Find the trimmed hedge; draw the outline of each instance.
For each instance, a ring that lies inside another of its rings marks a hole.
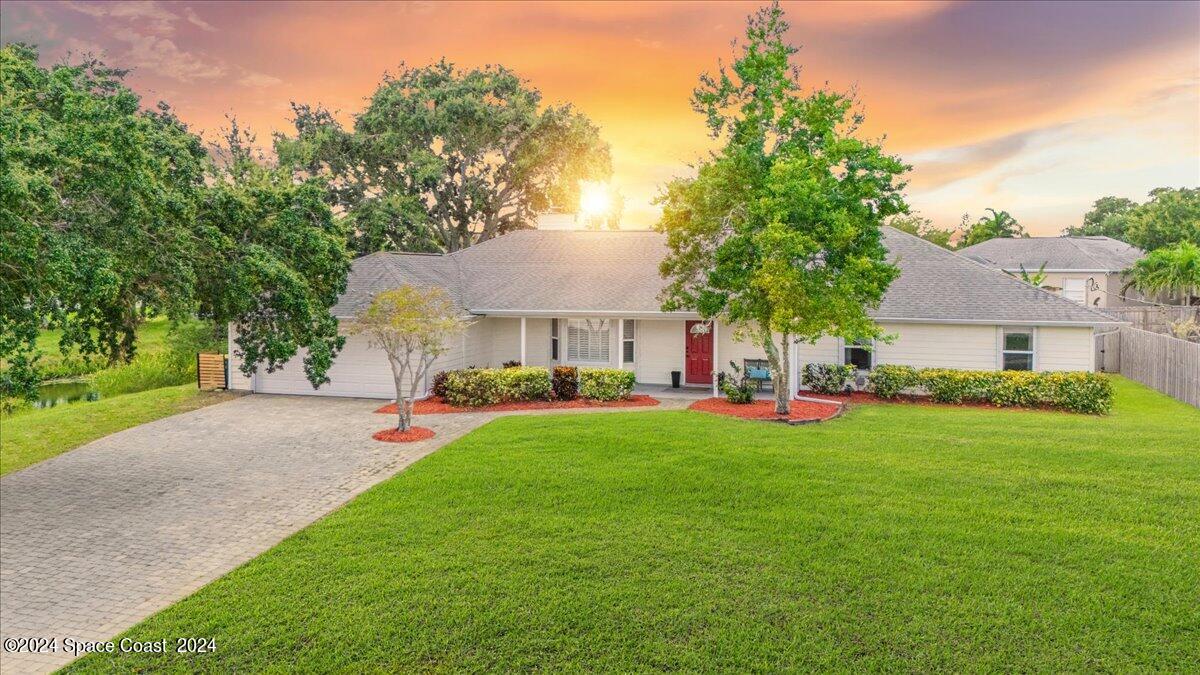
[[[919,370],[906,366],[882,365],[876,367],[869,376],[870,389],[881,398],[894,398],[906,389],[922,389],[935,401],[947,403],[989,403],[999,406],[1021,406],[1025,407],[1048,406],[1081,413],[1102,414],[1111,411],[1113,392],[1111,382],[1100,374],[1087,372],[990,371],[929,368]]]
[[[442,398],[451,405],[463,407],[478,407],[498,403],[500,399],[500,390],[499,381],[496,375],[497,370],[468,368],[460,370],[449,371],[444,381],[444,393]]]
[[[502,368],[497,374],[502,401],[524,401],[549,400],[552,394],[550,374],[547,368],[519,366]]]
[[[908,366],[883,364],[875,367],[868,375],[868,385],[871,391],[883,398],[891,399],[899,395],[903,390],[916,387],[918,383],[918,369]]]
[[[634,372],[620,369],[589,369],[579,369],[579,393],[582,397],[602,401],[611,401],[627,398],[632,392],[635,382]]]
[[[467,407],[480,407],[502,402],[519,401],[550,400],[551,394],[549,371],[545,368],[531,367],[500,368],[479,369],[471,368],[446,372],[440,382],[434,381],[434,393],[451,405]]]
[[[826,363],[809,363],[804,366],[801,377],[802,384],[819,393],[830,394],[842,393],[848,385],[856,370],[854,366]]]

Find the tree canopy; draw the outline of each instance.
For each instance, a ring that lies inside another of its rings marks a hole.
[[[275,144],[280,161],[302,174],[328,177],[332,202],[351,219],[351,248],[359,254],[382,250],[455,251],[513,230],[534,226],[536,214],[554,206],[574,205],[580,180],[605,180],[612,171],[608,146],[601,141],[597,126],[569,105],[541,106],[541,93],[502,65],[463,70],[444,60],[422,67],[402,66],[397,74],[387,75],[348,131],[324,108],[293,104],[295,136],[277,136]]]
[[[201,141],[162,102],[153,110],[142,109],[140,98],[123,84],[124,72],[94,60],[41,68],[36,49],[15,43],[0,50],[0,295],[0,395],[32,398],[38,381],[36,338],[42,327],[62,328],[61,349],[125,362],[135,355],[137,326],[148,316],[165,315],[178,320],[194,315],[244,324],[246,335],[239,338],[251,369],[260,357],[273,364],[303,348],[309,349],[314,382],[323,379],[325,355],[338,344],[325,316],[345,281],[344,231],[334,224],[322,186],[314,182],[294,184],[290,176],[241,162],[236,167],[213,167]]]
[[[664,210],[658,227],[667,234],[669,253],[659,269],[668,282],[662,298],[663,311],[688,310],[729,323],[765,349],[775,385],[777,412],[786,413],[791,393],[786,383],[790,345],[797,340],[814,341],[824,335],[840,335],[852,340],[881,334],[866,310],[878,304],[898,270],[887,262],[880,228],[884,219],[907,211],[901,193],[906,165],[857,133],[863,120],[852,97],[823,88],[804,94],[790,60],[797,48],[787,43],[783,10],[775,3],[749,16],[745,40],[731,67],[721,66],[716,75],[703,75],[692,97],[693,108],[705,117],[712,136],[723,141],[723,147],[698,164],[696,177],[670,181],[659,200]]]
[[[0,357],[4,362],[3,395],[30,395],[37,380],[35,338],[44,325],[62,329],[61,349],[76,347],[83,353],[115,361],[131,359],[136,348],[135,329],[146,314],[161,312],[180,319],[189,309],[197,278],[194,260],[199,243],[191,234],[207,161],[201,141],[182,124],[164,103],[155,110],[142,110],[139,98],[121,83],[125,73],[93,60],[46,69],[39,67],[36,49],[15,43],[0,49],[0,175]]]
[[[1063,233],[1072,236],[1102,235],[1122,240],[1148,251],[1185,241],[1200,245],[1200,188],[1156,188],[1149,193],[1149,200],[1141,204],[1126,198],[1107,196],[1094,202],[1093,207],[1084,217],[1081,226],[1067,228]]]
[[[931,242],[943,248],[952,249],[954,245],[950,242],[958,230],[951,228],[940,228],[934,225],[932,220],[915,213],[895,215],[887,221],[888,225]]]

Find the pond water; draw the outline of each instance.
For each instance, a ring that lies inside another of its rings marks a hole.
[[[72,403],[82,401],[95,401],[100,399],[100,393],[92,389],[88,382],[60,382],[41,385],[39,389],[39,398],[33,405],[37,408],[47,408],[62,404]]]

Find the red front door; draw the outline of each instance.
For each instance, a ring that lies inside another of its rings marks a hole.
[[[708,384],[712,383],[713,359],[713,336],[711,330],[698,334],[693,332],[693,326],[703,326],[705,322],[697,321],[685,321],[685,361],[686,365],[685,382],[695,384]]]

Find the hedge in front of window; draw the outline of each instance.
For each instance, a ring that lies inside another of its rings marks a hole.
[[[802,384],[819,393],[830,394],[842,393],[847,387],[856,372],[856,366],[826,363],[809,363],[804,366],[801,376]]]
[[[999,406],[1047,406],[1080,413],[1103,414],[1111,411],[1113,392],[1111,382],[1102,375],[1090,372],[979,371],[928,368],[919,371],[917,385],[928,393],[933,400],[941,402],[974,402],[989,403]]]
[[[626,398],[632,393],[635,382],[635,376],[633,372],[628,370],[605,368],[581,368],[579,372],[579,394],[584,398],[603,401],[612,401]]]
[[[519,366],[521,367],[508,367],[497,371],[501,401],[530,401],[549,400],[552,394],[550,374],[547,368],[537,367]]]
[[[869,389],[881,398],[890,399],[897,397],[903,390],[913,388],[918,385],[918,370],[910,366],[884,364],[875,367],[868,376]]]

